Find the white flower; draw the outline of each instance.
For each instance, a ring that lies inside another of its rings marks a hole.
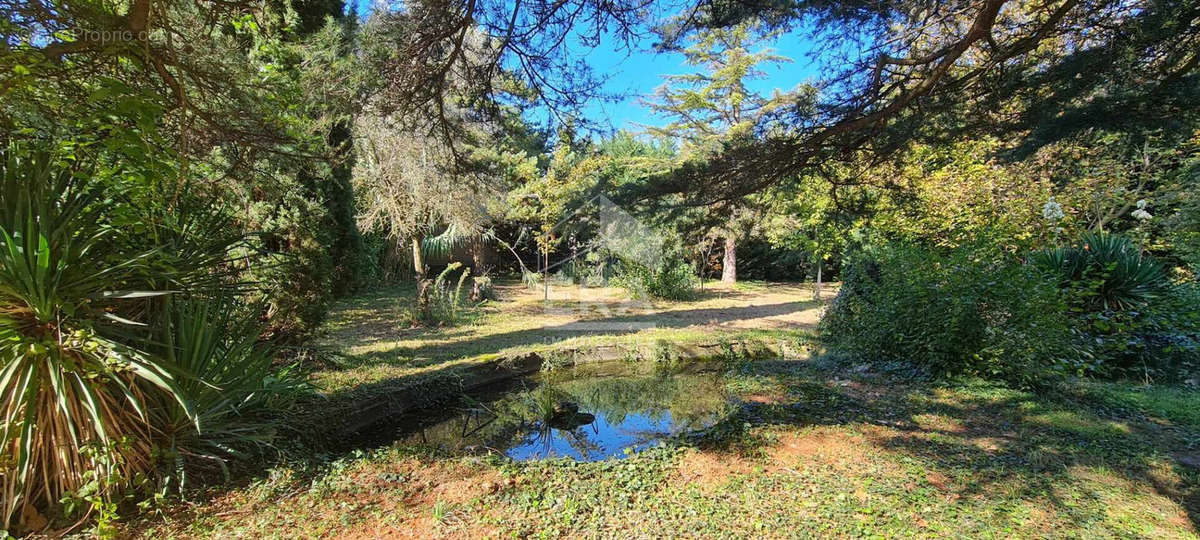
[[[1148,202],[1144,199],[1139,199],[1136,203],[1136,207],[1139,209],[1143,209],[1147,206]]]
[[[1131,213],[1131,216],[1141,221],[1145,221],[1151,219],[1153,216],[1147,211],[1143,208],[1139,207]]]
[[[1043,206],[1043,217],[1048,221],[1058,221],[1065,217],[1063,210],[1061,205],[1055,201],[1054,197],[1050,197],[1047,202]]]

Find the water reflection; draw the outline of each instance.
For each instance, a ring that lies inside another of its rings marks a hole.
[[[583,462],[623,456],[646,448],[665,438],[711,426],[729,412],[731,403],[719,374],[702,372],[631,374],[627,366],[610,366],[584,367],[544,374],[521,381],[516,388],[486,402],[477,402],[434,418],[422,419],[399,440],[400,444],[427,444],[458,452],[499,452],[517,460],[569,457]]]

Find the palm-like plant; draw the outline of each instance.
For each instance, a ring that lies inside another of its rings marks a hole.
[[[1059,277],[1061,287],[1082,287],[1088,291],[1086,303],[1091,307],[1107,310],[1128,309],[1143,305],[1156,298],[1168,283],[1168,278],[1162,266],[1155,260],[1143,256],[1138,248],[1126,237],[1105,233],[1085,233],[1078,246],[1045,250],[1033,253],[1029,261]]]
[[[158,354],[170,365],[187,374],[177,382],[177,388],[194,410],[194,415],[168,396],[159,395],[153,412],[155,432],[168,458],[164,463],[171,468],[166,475],[185,485],[190,473],[218,468],[227,475],[225,457],[239,455],[245,446],[270,446],[271,431],[258,413],[276,396],[303,391],[307,385],[303,378],[273,371],[270,345],[258,341],[263,329],[261,324],[237,315],[229,298],[173,300],[168,305]]]
[[[136,276],[154,254],[154,249],[113,251],[119,231],[106,220],[104,193],[87,171],[74,170],[45,153],[26,155],[10,149],[0,156],[0,310],[0,422],[0,450],[3,454],[1,522],[8,524],[22,505],[48,506],[92,481],[103,486],[110,477],[130,478],[151,468],[147,393],[158,391],[177,398],[178,404],[191,414],[189,405],[181,399],[174,374],[142,350],[115,339],[103,330],[105,323],[130,323],[112,305],[122,299],[154,297],[165,292],[131,290],[140,284]]]

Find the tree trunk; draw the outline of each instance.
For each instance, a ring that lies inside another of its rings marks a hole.
[[[737,279],[736,246],[736,239],[732,236],[725,237],[725,247],[722,272],[722,282],[727,283],[735,283]]]
[[[820,300],[821,296],[822,280],[822,260],[819,256],[817,259],[817,267],[815,289],[814,295],[814,299]]]
[[[481,238],[473,238],[471,242],[471,251],[473,267],[472,270],[474,274],[481,275],[486,274],[485,270],[488,265],[487,256],[484,243]]]
[[[419,283],[425,276],[425,268],[421,246],[421,239],[419,235],[413,235],[411,242],[413,267],[416,279]]]
[[[417,295],[416,299],[417,317],[426,322],[431,320],[431,290],[433,286],[432,281],[425,278],[425,269],[421,247],[421,237],[413,235],[411,242],[412,248],[413,265],[416,278]]]

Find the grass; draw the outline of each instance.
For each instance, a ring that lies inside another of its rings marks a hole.
[[[1197,538],[1200,523],[1200,389],[1081,381],[1048,391],[1025,392],[977,380],[932,382],[825,358],[734,362],[725,380],[726,389],[743,403],[733,415],[707,431],[680,438],[623,460],[583,463],[562,460],[516,463],[493,455],[466,457],[440,454],[432,449],[398,445],[340,455],[319,455],[286,463],[235,488],[218,489],[188,506],[172,505],[122,531],[134,537],[211,537],[222,538],[347,536],[354,537],[642,537],[666,534],[689,537],[811,536],[872,537],[1122,537]],[[416,376],[503,353],[617,340],[654,345],[660,340],[707,341],[744,337],[786,337],[809,332],[819,308],[805,297],[808,287],[750,286],[745,289],[710,290],[697,302],[626,306],[624,313],[611,312],[621,302],[608,290],[587,301],[609,311],[594,315],[576,299],[556,297],[546,304],[534,293],[508,285],[502,300],[475,313],[472,325],[453,328],[415,329],[397,327],[391,313],[403,305],[405,290],[390,290],[344,303],[335,313],[326,340],[343,358],[315,378],[328,393],[352,392],[357,385]],[[572,323],[654,321],[635,330],[578,332]]]
[[[699,300],[687,302],[633,301],[616,288],[555,287],[548,302],[540,290],[534,291],[512,282],[496,285],[501,300],[488,303],[465,316],[466,323],[451,327],[417,328],[404,324],[406,312],[414,300],[413,287],[393,287],[344,301],[332,310],[321,341],[323,348],[336,352],[336,365],[313,375],[316,386],[331,394],[382,381],[394,380],[499,356],[512,356],[533,351],[548,351],[616,345],[643,347],[666,341],[678,345],[741,339],[796,339],[810,334],[819,317],[821,303],[812,300],[811,288],[797,285],[750,283],[734,289],[713,286],[705,290]],[[740,288],[758,290],[749,293]]]
[[[1007,536],[1195,538],[1200,515],[1200,472],[1176,462],[1173,455],[1195,450],[1197,426],[1147,418],[1142,409],[1082,403],[1074,390],[1028,393],[976,381],[935,384],[801,360],[751,362],[728,376],[728,387],[746,403],[738,413],[705,434],[678,440],[624,460],[589,463],[558,461],[512,463],[494,457],[450,457],[410,447],[391,447],[343,458],[311,475],[278,473],[165,522],[160,520],[138,531],[142,536],[254,537],[263,535],[612,537],[653,536],[667,532],[682,536],[795,536],[982,537]],[[1177,389],[1177,397],[1200,404],[1200,391]]]
[[[1200,429],[1200,409],[1196,401],[1196,392],[1192,389],[1177,387],[1148,385],[1132,383],[1086,385],[1081,388],[1089,395],[1100,402],[1113,406],[1139,410],[1150,416],[1164,419],[1174,423]]]

